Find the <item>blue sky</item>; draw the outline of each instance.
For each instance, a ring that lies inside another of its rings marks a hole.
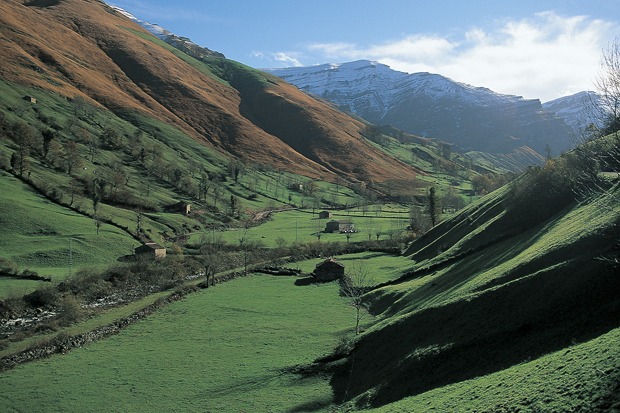
[[[494,91],[547,101],[584,90],[592,90],[602,50],[620,34],[620,7],[617,0],[561,1],[484,1],[326,0],[207,1],[187,0],[108,0],[109,4],[123,8],[142,20],[157,24],[178,35],[188,37],[198,44],[223,53],[229,58],[256,68],[270,68],[345,62],[362,59],[377,60],[401,71],[410,73],[422,71],[441,74],[457,81],[490,88]]]

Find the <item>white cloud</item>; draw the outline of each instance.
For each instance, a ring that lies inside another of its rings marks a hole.
[[[298,58],[297,53],[285,53],[281,52],[275,53],[267,53],[255,51],[250,52],[250,57],[254,58],[263,59],[267,60],[272,63],[275,62],[281,62],[280,66],[284,67],[297,66],[303,66]]]
[[[284,53],[280,52],[274,54],[274,58],[276,61],[283,62],[287,64],[291,64],[294,66],[302,66],[302,64],[295,58]]]
[[[501,22],[494,31],[475,27],[461,35],[459,40],[437,35],[410,35],[379,45],[361,46],[347,43],[315,44],[308,47],[308,51],[324,61],[341,62],[359,59],[377,60],[389,65],[394,69],[412,73],[422,71],[438,73],[458,81],[489,88],[498,92],[521,95],[527,98],[539,98],[544,101],[580,91],[592,89],[592,81],[597,72],[601,51],[614,36],[620,34],[617,24],[589,18],[585,16],[564,17],[551,12],[544,12],[525,20]]]

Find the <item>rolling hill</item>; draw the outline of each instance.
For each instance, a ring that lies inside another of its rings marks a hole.
[[[425,411],[431,407],[463,405],[483,411],[498,411],[503,406],[509,409],[570,411],[578,407],[587,411],[605,411],[605,403],[618,409],[620,401],[614,391],[620,384],[620,365],[612,358],[597,387],[601,393],[593,399],[592,388],[582,389],[577,373],[586,354],[579,360],[566,356],[574,346],[582,345],[594,354],[600,339],[608,334],[616,335],[620,324],[620,281],[617,274],[617,181],[603,184],[608,189],[577,202],[572,194],[570,174],[580,174],[574,167],[577,154],[572,152],[542,168],[535,168],[520,178],[445,221],[411,244],[405,253],[415,265],[399,279],[377,288],[368,295],[370,309],[379,319],[357,342],[331,380],[336,396],[358,407],[375,408],[379,411]],[[548,361],[551,355],[558,370],[567,369],[563,376],[542,377],[535,370]],[[513,382],[519,385],[506,390],[505,398],[493,396],[489,388]],[[542,398],[536,387],[546,385]],[[616,342],[608,350],[618,353]],[[443,398],[433,398],[439,388]],[[486,391],[480,388],[486,382]]]

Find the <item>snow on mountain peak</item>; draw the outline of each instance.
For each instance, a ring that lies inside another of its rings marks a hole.
[[[208,49],[208,48],[200,46],[193,42],[188,38],[184,37],[180,37],[156,24],[154,24],[138,19],[131,13],[119,7],[108,5],[113,9],[136,23],[158,38],[178,49],[196,58],[200,59],[205,57],[224,58],[226,57],[222,54]]]
[[[110,7],[117,11],[146,29],[148,31],[155,36],[163,40],[174,34],[156,24],[153,24],[139,19],[129,12],[119,7],[110,5]]]

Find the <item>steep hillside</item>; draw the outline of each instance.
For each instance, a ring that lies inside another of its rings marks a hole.
[[[363,60],[341,64],[328,64],[318,66],[267,70],[309,93],[323,97],[349,109],[356,114],[370,122],[379,125],[390,124],[408,133],[420,136],[440,139],[460,147],[465,151],[481,151],[508,154],[520,147],[527,146],[542,154],[547,143],[556,152],[568,149],[570,128],[559,118],[543,109],[539,100],[529,100],[516,96],[498,94],[488,89],[459,83],[439,75],[427,73],[417,73],[409,74],[393,70],[383,64]]]
[[[171,47],[104,3],[73,0],[42,2],[8,0],[0,5],[0,51],[3,57],[0,67],[4,80],[53,91],[69,98],[85,96],[117,114],[126,115],[128,111],[157,118],[179,129],[195,139],[216,149],[311,176],[330,176],[334,172],[361,176],[372,175],[379,181],[399,176],[415,177],[416,171],[401,162],[394,162],[364,142],[359,135],[361,124],[335,110],[315,102],[293,87],[275,78],[222,59],[215,59],[215,65],[224,65],[218,74],[212,73],[207,65]],[[243,85],[252,90],[236,90],[230,74],[226,72],[226,66],[234,66],[237,74],[251,72],[254,83]]]
[[[579,204],[574,201],[571,189],[562,178],[575,169],[573,153],[540,169],[535,169],[513,184],[495,192],[435,228],[412,244],[406,253],[416,263],[412,271],[368,295],[371,310],[381,320],[360,337],[331,382],[338,399],[354,402],[358,407],[386,407],[386,411],[416,411],[422,407],[414,402],[424,393],[452,384],[465,388],[472,379],[488,375],[487,384],[502,371],[504,377],[517,373],[512,367],[538,359],[546,354],[591,341],[620,326],[620,280],[612,262],[618,255],[617,203],[618,185],[605,184],[610,194],[598,194]],[[522,399],[486,401],[484,392],[474,406],[488,406],[482,411],[498,411],[505,401],[511,408],[549,405],[548,397],[537,392],[535,380],[545,379],[536,374],[512,378],[522,382]],[[579,401],[568,390],[552,402],[565,408],[573,403],[587,409],[592,401]],[[580,369],[579,359],[560,364],[571,371]],[[603,379],[602,387],[612,389],[620,383]],[[612,363],[609,372],[617,372],[620,366]],[[549,387],[560,386],[559,381]]]
[[[189,39],[185,37],[179,37],[158,25],[137,19],[134,15],[118,7],[112,6],[113,9],[116,10],[138,24],[143,27],[152,34],[169,44],[193,57],[200,59],[212,57],[221,58],[226,58],[223,54],[198,45],[194,43]]]

